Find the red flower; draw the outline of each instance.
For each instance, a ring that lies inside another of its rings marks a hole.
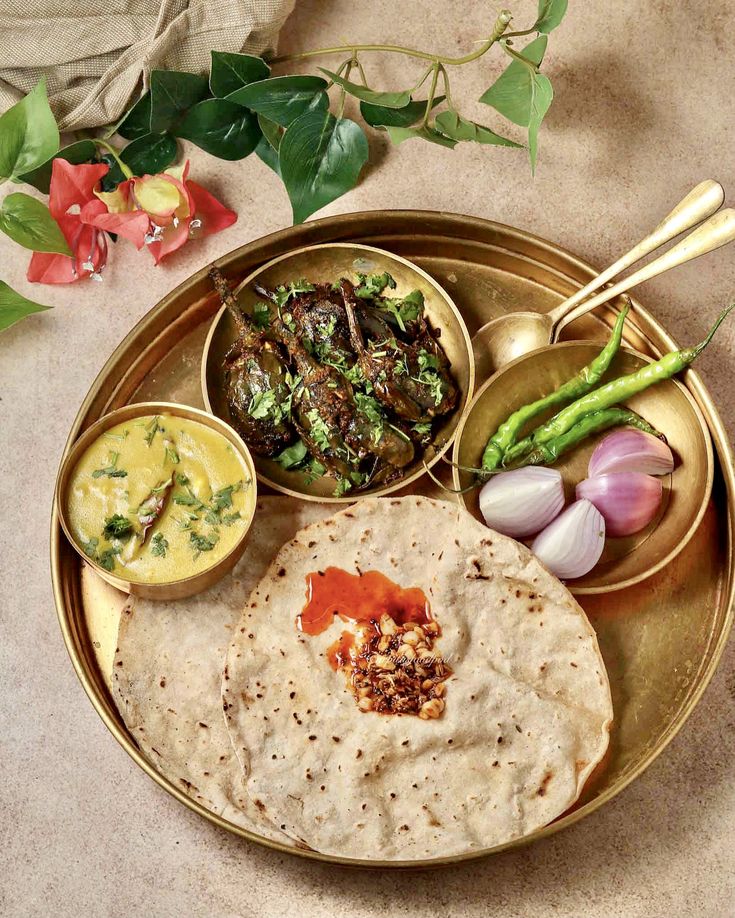
[[[107,258],[107,243],[104,233],[91,224],[90,219],[106,207],[95,197],[93,189],[109,170],[107,164],[73,165],[59,158],[53,160],[49,200],[49,211],[59,225],[74,256],[34,252],[26,275],[29,281],[54,284],[71,283],[89,275],[97,277]]]
[[[233,224],[238,216],[196,183],[188,180],[189,162],[160,174],[134,177],[123,182],[111,193],[98,190],[99,182],[110,169],[106,164],[73,165],[56,158],[53,162],[49,201],[49,211],[61,228],[73,253],[72,257],[58,254],[34,253],[27,272],[28,280],[43,283],[70,283],[88,276],[98,279],[107,259],[106,232],[115,233],[133,242],[139,250],[147,244],[156,263],[185,244],[190,237],[215,233]]]
[[[94,221],[96,225],[130,238],[140,248],[146,243],[156,263],[182,246],[194,235],[206,235],[218,232],[233,224],[238,217],[234,212],[225,207],[203,188],[188,178],[189,160],[181,167],[174,168],[159,174],[132,178],[120,184],[116,190],[108,193],[97,192],[97,197],[107,205],[109,213]]]

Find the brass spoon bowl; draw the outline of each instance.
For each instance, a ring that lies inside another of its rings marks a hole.
[[[711,493],[714,474],[714,459],[709,431],[695,400],[683,384],[675,380],[665,380],[633,397],[625,403],[666,436],[675,458],[674,472],[663,479],[663,498],[657,517],[643,530],[629,537],[608,538],[601,560],[587,575],[566,583],[574,594],[592,594],[621,589],[641,581],[663,568],[684,548],[694,534],[705,512]],[[457,433],[453,455],[454,466],[479,467],[487,439],[514,410],[547,394],[576,373],[599,353],[600,344],[575,341],[549,345],[517,359],[493,375],[478,391]],[[589,459],[596,445],[607,433],[603,433],[590,439],[559,459],[555,466],[562,473],[568,502],[574,500],[574,488],[587,474]],[[628,349],[619,351],[603,381],[636,371],[651,359]],[[460,495],[465,507],[480,521],[479,487]],[[455,467],[453,471],[454,487],[465,488],[472,484],[473,475]],[[524,431],[524,435],[555,412],[540,416]]]
[[[186,405],[169,402],[142,402],[123,406],[103,416],[88,428],[71,446],[61,465],[56,484],[55,501],[61,526],[68,540],[83,561],[105,581],[124,593],[156,600],[176,600],[196,595],[213,585],[232,569],[245,551],[257,500],[257,486],[255,469],[250,452],[240,437],[231,427],[212,415]],[[68,497],[74,470],[88,447],[107,431],[121,423],[145,416],[166,414],[196,422],[220,434],[236,451],[248,472],[253,490],[252,511],[239,538],[228,553],[200,571],[180,579],[153,583],[128,579],[116,572],[110,572],[88,557],[77,540],[68,521]]]
[[[556,341],[562,329],[591,310],[649,279],[719,248],[735,239],[735,210],[730,208],[716,213],[725,198],[722,186],[713,180],[705,180],[692,189],[658,225],[653,231],[590,282],[548,313],[542,314],[526,311],[509,313],[491,320],[479,329],[472,340],[478,378],[487,378],[491,373],[524,354]],[[686,230],[695,226],[706,217],[710,217],[691,233],[663,254],[608,288],[605,284],[636,262]],[[601,293],[586,298],[602,287]]]
[[[425,473],[424,461],[431,468],[449,448],[474,389],[475,371],[469,333],[458,309],[447,293],[425,272],[404,258],[371,246],[348,243],[333,243],[300,248],[270,261],[245,278],[235,290],[240,306],[249,314],[255,303],[262,301],[254,289],[255,283],[270,289],[299,278],[315,281],[336,280],[344,276],[354,279],[355,273],[390,273],[396,282],[395,296],[403,296],[416,288],[422,291],[425,301],[425,313],[432,327],[441,331],[439,340],[451,364],[451,372],[459,390],[458,404],[452,412],[438,424],[432,445],[394,480],[388,484],[351,492],[341,497],[334,497],[335,479],[325,476],[311,482],[304,472],[284,469],[272,459],[253,455],[259,481],[279,491],[306,500],[336,503],[349,503],[365,496],[381,496],[405,487]],[[215,316],[204,346],[201,371],[203,399],[207,410],[228,423],[232,423],[226,398],[223,365],[224,357],[238,335],[227,308],[223,307]]]

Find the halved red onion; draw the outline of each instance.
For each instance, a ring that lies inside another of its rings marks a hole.
[[[483,486],[479,494],[480,509],[487,525],[501,533],[516,538],[522,538],[538,532],[559,514],[564,505],[564,493],[562,477],[558,470],[539,466],[529,466],[495,475]]]
[[[646,473],[652,475],[665,475],[673,472],[674,462],[671,450],[664,441],[646,432],[632,428],[623,428],[612,433],[603,439],[594,450],[588,466],[588,475],[591,477],[608,473],[632,471]]]
[[[573,579],[588,573],[597,563],[604,549],[606,528],[604,518],[592,503],[584,498],[572,504],[537,536],[531,547],[534,554],[560,579]]]
[[[623,536],[630,535],[639,531],[649,524],[656,514],[662,498],[662,483],[658,478],[639,472],[618,472],[595,476],[580,482],[576,487],[576,498],[585,498],[595,505],[606,521],[608,536]]]

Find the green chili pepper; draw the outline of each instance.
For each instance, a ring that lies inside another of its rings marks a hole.
[[[546,443],[540,445],[529,453],[522,457],[518,467],[530,465],[549,465],[589,436],[616,426],[632,426],[663,440],[663,435],[636,413],[626,408],[612,407],[586,415],[565,433]]]
[[[482,457],[482,468],[488,470],[496,468],[502,463],[505,452],[514,444],[519,433],[526,424],[540,413],[548,409],[576,399],[588,392],[597,384],[609,367],[620,346],[624,323],[630,307],[629,299],[616,321],[609,341],[593,361],[550,394],[517,410],[506,419],[488,441]]]
[[[704,340],[695,346],[668,353],[658,360],[644,366],[637,371],[609,382],[573,402],[506,452],[504,462],[509,465],[533,450],[565,434],[589,414],[607,409],[643,391],[656,383],[670,378],[688,367],[697,358],[712,339],[716,331],[731,310],[735,307],[734,303],[723,310]]]

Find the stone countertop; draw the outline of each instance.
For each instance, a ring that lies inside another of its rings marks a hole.
[[[0,341],[1,506],[0,563],[3,573],[0,700],[3,840],[0,852],[0,915],[23,916],[233,916],[523,916],[722,918],[735,914],[735,732],[733,728],[735,657],[732,641],[703,700],[679,736],[646,773],[611,803],[576,826],[534,846],[469,865],[425,873],[381,874],[335,869],[271,852],[220,832],[169,797],[139,770],[106,732],[75,677],[59,633],[48,574],[48,520],[59,455],[78,406],[110,352],[141,316],[190,273],[238,245],[290,224],[290,208],[280,183],[255,157],[229,165],[192,150],[192,174],[240,214],[232,229],[189,246],[158,269],[124,241],[117,245],[102,283],[35,289],[24,280],[27,255],[0,236],[0,275],[15,288],[56,308],[15,326]],[[546,66],[557,97],[543,127],[538,174],[532,181],[522,152],[465,145],[451,151],[414,141],[392,150],[384,138],[371,132],[371,163],[360,186],[325,209],[319,216],[366,209],[415,208],[465,212],[531,230],[602,266],[635,242],[698,180],[714,176],[735,194],[732,92],[735,68],[729,40],[735,31],[735,5],[719,0],[590,1],[573,5],[563,26],[552,36]],[[462,54],[487,33],[495,15],[492,3],[301,0],[282,37],[282,52],[359,40],[399,40],[418,47]],[[699,340],[715,313],[734,293],[732,248],[648,283],[639,296],[683,342]],[[735,323],[724,328],[699,366],[732,434],[735,429],[734,355]],[[455,101],[475,100],[504,64],[496,54],[454,73]],[[386,87],[404,85],[405,61],[366,58],[367,71]],[[512,0],[519,24],[532,21],[535,3]],[[470,115],[484,108],[468,102]]]

